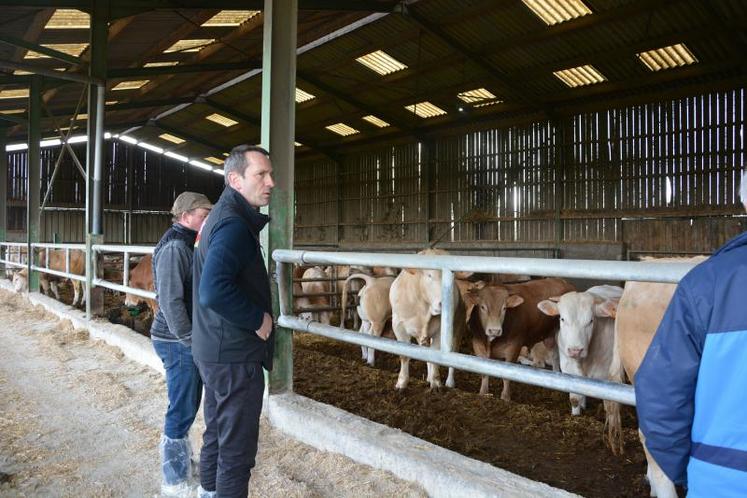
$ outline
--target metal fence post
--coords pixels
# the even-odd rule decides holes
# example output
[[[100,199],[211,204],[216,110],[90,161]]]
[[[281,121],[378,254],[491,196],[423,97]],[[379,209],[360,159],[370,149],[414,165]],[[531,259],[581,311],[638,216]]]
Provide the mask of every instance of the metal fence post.
[[[452,348],[454,333],[453,335],[454,323],[455,301],[453,297],[454,287],[454,272],[445,268],[442,272],[442,288],[441,322],[440,337],[440,350],[443,352],[451,352]]]
[[[28,292],[39,292],[39,274],[31,268],[34,263],[34,251],[31,244],[39,242],[40,211],[41,169],[41,155],[40,151],[41,127],[42,79],[38,76],[32,76],[29,95],[28,146],[27,162],[28,166],[27,201],[27,252]]]
[[[294,143],[295,115],[295,89],[298,0],[264,0],[264,26],[261,142],[271,153],[274,169],[275,186],[269,208],[272,219],[269,226],[268,255],[268,267],[271,274],[275,271],[276,264],[269,256],[276,248],[288,248],[292,247],[294,205],[293,201],[295,148]],[[275,333],[274,367],[269,379],[269,393],[279,393],[292,391],[293,373],[292,350],[292,330],[278,327]],[[278,295],[282,286],[280,282],[273,298],[273,311],[276,317],[280,308]]]

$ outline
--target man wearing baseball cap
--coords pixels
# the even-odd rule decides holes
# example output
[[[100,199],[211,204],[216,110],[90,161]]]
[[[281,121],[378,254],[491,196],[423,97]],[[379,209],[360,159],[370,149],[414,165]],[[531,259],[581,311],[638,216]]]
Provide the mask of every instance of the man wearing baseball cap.
[[[164,364],[169,404],[165,417],[164,432],[159,446],[162,466],[162,481],[161,490],[163,496],[185,496],[189,491],[189,477],[191,473],[191,449],[188,439],[188,432],[194,420],[201,401],[202,383],[198,370],[193,360],[191,346],[192,324],[192,272],[194,245],[199,229],[213,207],[206,195],[188,191],[180,194],[175,200],[172,208],[173,224],[164,234],[154,250],[152,259],[153,279],[159,307],[152,324],[150,332],[154,348]]]

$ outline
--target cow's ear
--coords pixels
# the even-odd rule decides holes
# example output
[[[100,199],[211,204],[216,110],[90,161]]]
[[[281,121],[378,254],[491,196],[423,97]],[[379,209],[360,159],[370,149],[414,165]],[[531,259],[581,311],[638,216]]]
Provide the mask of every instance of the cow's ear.
[[[463,280],[468,278],[474,274],[474,272],[462,271],[456,271],[458,272],[454,272],[454,277],[457,279],[461,279]]]
[[[470,291],[475,291],[480,290],[485,288],[486,284],[486,282],[482,281],[477,281],[471,286]]]
[[[595,317],[603,317],[616,318],[617,306],[617,302],[612,300],[607,300],[595,305]]]
[[[477,301],[474,299],[468,298],[466,299],[465,300],[465,322],[468,324],[470,320],[473,312],[477,306]]]
[[[416,274],[418,270],[413,268],[404,268],[403,270],[408,273],[414,275]]]
[[[559,309],[557,303],[551,300],[543,300],[537,304],[538,309],[543,313],[549,316],[559,316]]]
[[[520,305],[524,302],[524,299],[520,296],[515,294],[513,295],[509,295],[506,302],[506,308],[514,308]]]

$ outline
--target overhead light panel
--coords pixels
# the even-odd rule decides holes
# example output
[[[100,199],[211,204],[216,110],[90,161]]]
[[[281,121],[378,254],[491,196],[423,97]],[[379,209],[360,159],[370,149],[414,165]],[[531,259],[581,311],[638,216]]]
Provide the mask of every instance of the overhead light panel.
[[[295,147],[300,147],[304,145],[299,142],[295,141],[294,143]]]
[[[163,67],[174,66],[180,63],[177,61],[164,61],[162,62],[150,62],[145,64],[144,66],[145,68],[154,67]]]
[[[373,115],[368,115],[361,118],[364,120],[380,128],[384,128],[389,126],[391,125],[387,122]]]
[[[215,39],[184,39],[178,41],[165,50],[164,49],[164,53],[185,52],[197,52],[204,48],[211,43],[215,42]]]
[[[607,80],[597,69],[590,65],[585,65],[558,71],[554,71],[553,74],[564,83],[568,86],[573,88],[595,84],[603,82]]]
[[[15,114],[24,113],[25,111],[25,109],[8,109],[4,110],[0,110],[0,114],[7,114],[5,115],[11,114]]]
[[[182,162],[189,162],[189,158],[185,156],[169,151],[168,151],[164,153],[165,156],[178,160]]]
[[[85,135],[77,135],[70,137],[67,141],[67,143],[72,144],[87,142],[87,136]],[[108,133],[109,132],[105,133],[105,138],[109,138],[112,136]]]
[[[73,56],[77,57],[88,47],[88,43],[67,43],[57,44],[51,43],[53,44],[43,44],[40,46],[47,48]],[[29,50],[25,55],[24,58],[29,59],[50,58],[50,56]]]
[[[209,165],[200,161],[195,160],[191,160],[190,159],[189,164],[205,170],[211,171],[213,168]]]
[[[423,101],[412,105],[404,106],[407,110],[423,118],[430,118],[438,116],[448,114],[445,110],[427,101]]]
[[[657,71],[690,65],[699,62],[693,54],[682,42],[674,45],[647,51],[636,54],[639,59],[652,71]]]
[[[217,174],[225,176],[225,174],[224,170],[220,169],[214,169],[213,172]]]
[[[295,91],[295,99],[296,103],[300,103],[305,102],[311,100],[315,98],[315,95],[313,95],[298,88],[296,88]]]
[[[12,99],[29,98],[29,90],[26,88],[22,89],[0,90],[0,99]]]
[[[62,144],[61,140],[58,138],[54,138],[50,139],[40,140],[40,147],[44,147],[42,148],[57,146]]]
[[[223,160],[220,159],[212,156],[204,158],[207,161],[220,166],[221,165],[223,165]]]
[[[333,125],[326,126],[325,128],[332,132],[342,136],[348,136],[360,133],[359,130],[349,126],[344,123],[340,122]]]
[[[90,17],[87,13],[74,9],[57,9],[49,20],[45,26],[45,29],[88,29],[90,26]]]
[[[524,4],[549,26],[564,22],[591,14],[593,12],[580,0],[522,0]]]
[[[113,91],[128,90],[138,89],[142,87],[147,84],[151,80],[133,80],[129,81],[124,81],[119,83],[112,88]]]
[[[252,10],[223,10],[203,23],[202,26],[207,27],[215,27],[238,26],[260,13],[260,11]]]
[[[225,127],[230,127],[238,124],[238,122],[227,117],[217,113],[213,113],[213,114],[206,116],[205,119],[221,125]]]
[[[137,144],[138,142],[135,138],[125,135],[120,135],[119,138],[121,140],[128,143],[133,144]]]
[[[502,103],[494,94],[485,88],[479,88],[472,90],[462,92],[457,95],[460,100],[475,107],[482,107]]]
[[[140,142],[136,144],[142,148],[155,152],[159,154],[163,154],[164,151],[163,148],[144,142]]]
[[[185,142],[185,140],[181,138],[168,133],[164,133],[164,134],[159,135],[159,138],[176,144],[180,144]]]
[[[407,68],[408,66],[397,60],[382,50],[378,50],[357,58],[356,61],[381,75],[387,75]]]

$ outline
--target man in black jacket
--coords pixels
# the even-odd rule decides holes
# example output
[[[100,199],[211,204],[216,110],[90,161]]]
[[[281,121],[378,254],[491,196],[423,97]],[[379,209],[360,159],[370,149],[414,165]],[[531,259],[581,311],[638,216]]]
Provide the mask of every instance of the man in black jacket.
[[[172,209],[173,224],[163,235],[153,253],[152,266],[154,283],[159,307],[156,313],[150,330],[153,346],[163,363],[169,403],[165,418],[164,432],[159,446],[162,472],[161,496],[183,496],[189,489],[191,447],[188,440],[188,432],[198,411],[202,392],[202,382],[192,356],[191,345],[192,323],[192,265],[194,246],[197,232],[213,206],[205,195],[193,192],[184,192],[175,199]]]
[[[271,370],[273,347],[270,283],[259,242],[259,233],[270,219],[257,209],[268,204],[273,186],[272,168],[268,152],[260,147],[243,145],[234,148],[224,164],[226,187],[198,236],[194,265],[194,299],[192,345],[194,357],[204,382],[205,392],[204,410],[206,427],[200,459],[200,497],[234,498],[247,496],[250,473],[255,461],[264,383],[262,367]]]

